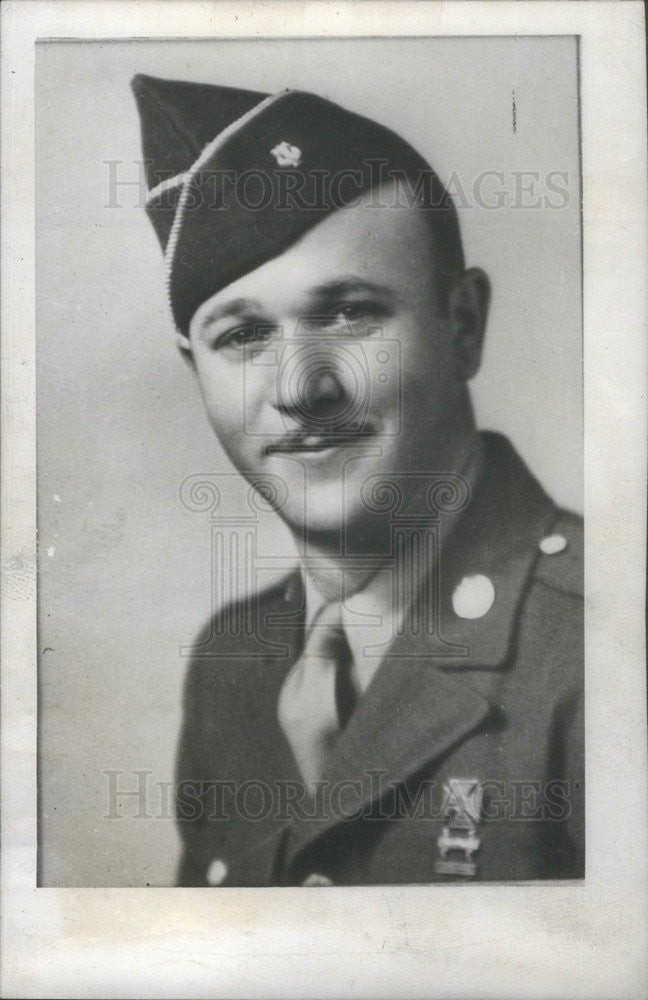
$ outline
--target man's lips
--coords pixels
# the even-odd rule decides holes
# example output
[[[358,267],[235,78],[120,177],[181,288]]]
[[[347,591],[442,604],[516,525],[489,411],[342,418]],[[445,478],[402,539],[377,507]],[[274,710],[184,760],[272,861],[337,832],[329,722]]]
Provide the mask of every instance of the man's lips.
[[[349,447],[364,439],[373,435],[374,431],[370,428],[364,428],[360,430],[348,430],[344,432],[326,433],[320,433],[292,432],[283,436],[265,447],[264,454],[268,455],[276,453],[296,453],[324,451],[335,447]]]

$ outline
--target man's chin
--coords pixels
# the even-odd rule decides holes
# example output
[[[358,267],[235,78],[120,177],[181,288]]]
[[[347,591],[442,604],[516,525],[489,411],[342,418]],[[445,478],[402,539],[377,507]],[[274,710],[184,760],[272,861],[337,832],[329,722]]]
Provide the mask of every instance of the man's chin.
[[[363,551],[368,555],[372,552],[374,541],[376,545],[384,532],[384,518],[378,518],[360,503],[343,506],[338,503],[329,505],[322,499],[310,495],[303,505],[288,503],[278,513],[281,518],[295,537],[308,539],[310,543],[334,550],[340,554]]]

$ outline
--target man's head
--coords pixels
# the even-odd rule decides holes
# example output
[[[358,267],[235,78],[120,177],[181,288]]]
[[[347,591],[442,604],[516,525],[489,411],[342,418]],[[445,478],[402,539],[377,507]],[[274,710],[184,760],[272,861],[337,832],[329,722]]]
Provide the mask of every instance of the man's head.
[[[346,530],[361,533],[375,515],[376,485],[389,481],[406,494],[414,472],[451,470],[474,431],[466,382],[478,368],[488,301],[488,282],[482,272],[465,270],[455,210],[436,176],[414,151],[393,133],[310,95],[298,95],[297,108],[311,113],[313,121],[291,124],[285,97],[254,104],[263,95],[251,95],[249,111],[202,152],[194,165],[153,196],[152,211],[166,252],[171,302],[184,353],[195,367],[211,424],[235,466],[254,483],[272,478],[281,515],[294,530],[316,536]],[[256,164],[268,153],[277,160],[268,189],[274,200],[255,211],[240,202],[244,187],[230,189],[230,202],[225,203],[223,165],[249,155]],[[390,166],[380,185],[353,169],[365,150],[374,166],[378,157]],[[303,208],[306,194],[313,198],[326,161],[329,181],[337,169],[337,188],[318,188],[318,209]],[[303,174],[299,200],[284,204],[282,163],[292,172],[292,191]],[[220,208],[206,205],[207,183],[216,177]],[[246,171],[259,205],[259,169]],[[163,218],[161,196],[172,193],[171,220]],[[301,144],[271,142],[287,133]],[[322,147],[320,127],[334,150]],[[319,146],[308,147],[309,135],[318,135]],[[303,157],[313,161],[294,174]]]
[[[333,213],[284,252],[215,294],[198,308],[192,319],[187,350],[195,367],[210,421],[234,465],[253,481],[269,474],[286,484],[282,516],[299,532],[307,522],[312,533],[325,532],[362,522],[370,511],[366,489],[378,478],[407,485],[407,475],[423,470],[451,471],[456,453],[473,430],[465,382],[478,368],[488,290],[482,272],[469,271],[458,278],[447,296],[436,278],[436,254],[425,220],[415,208],[371,207],[367,196],[358,205]]]

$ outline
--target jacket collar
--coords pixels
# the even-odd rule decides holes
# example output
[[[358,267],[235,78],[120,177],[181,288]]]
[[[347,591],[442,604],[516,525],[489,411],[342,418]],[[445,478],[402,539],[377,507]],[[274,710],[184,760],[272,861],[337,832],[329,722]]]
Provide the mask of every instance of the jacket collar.
[[[438,605],[438,633],[429,647],[434,665],[446,669],[494,668],[503,664],[510,652],[519,608],[539,554],[538,545],[555,516],[556,507],[529,471],[506,438],[494,433],[484,433],[485,466],[471,501],[441,554],[436,577],[430,589],[430,596]],[[455,610],[453,599],[461,582],[478,576],[485,577],[492,585],[494,596],[492,605],[482,616],[470,619],[461,617]]]

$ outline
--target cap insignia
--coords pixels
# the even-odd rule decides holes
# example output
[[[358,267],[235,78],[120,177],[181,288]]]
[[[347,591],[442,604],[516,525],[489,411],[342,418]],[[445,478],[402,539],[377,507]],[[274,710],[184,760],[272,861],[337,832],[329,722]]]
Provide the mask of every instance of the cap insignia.
[[[302,151],[296,146],[291,144],[286,141],[282,141],[270,151],[275,158],[279,166],[284,167],[298,167],[301,161]]]

